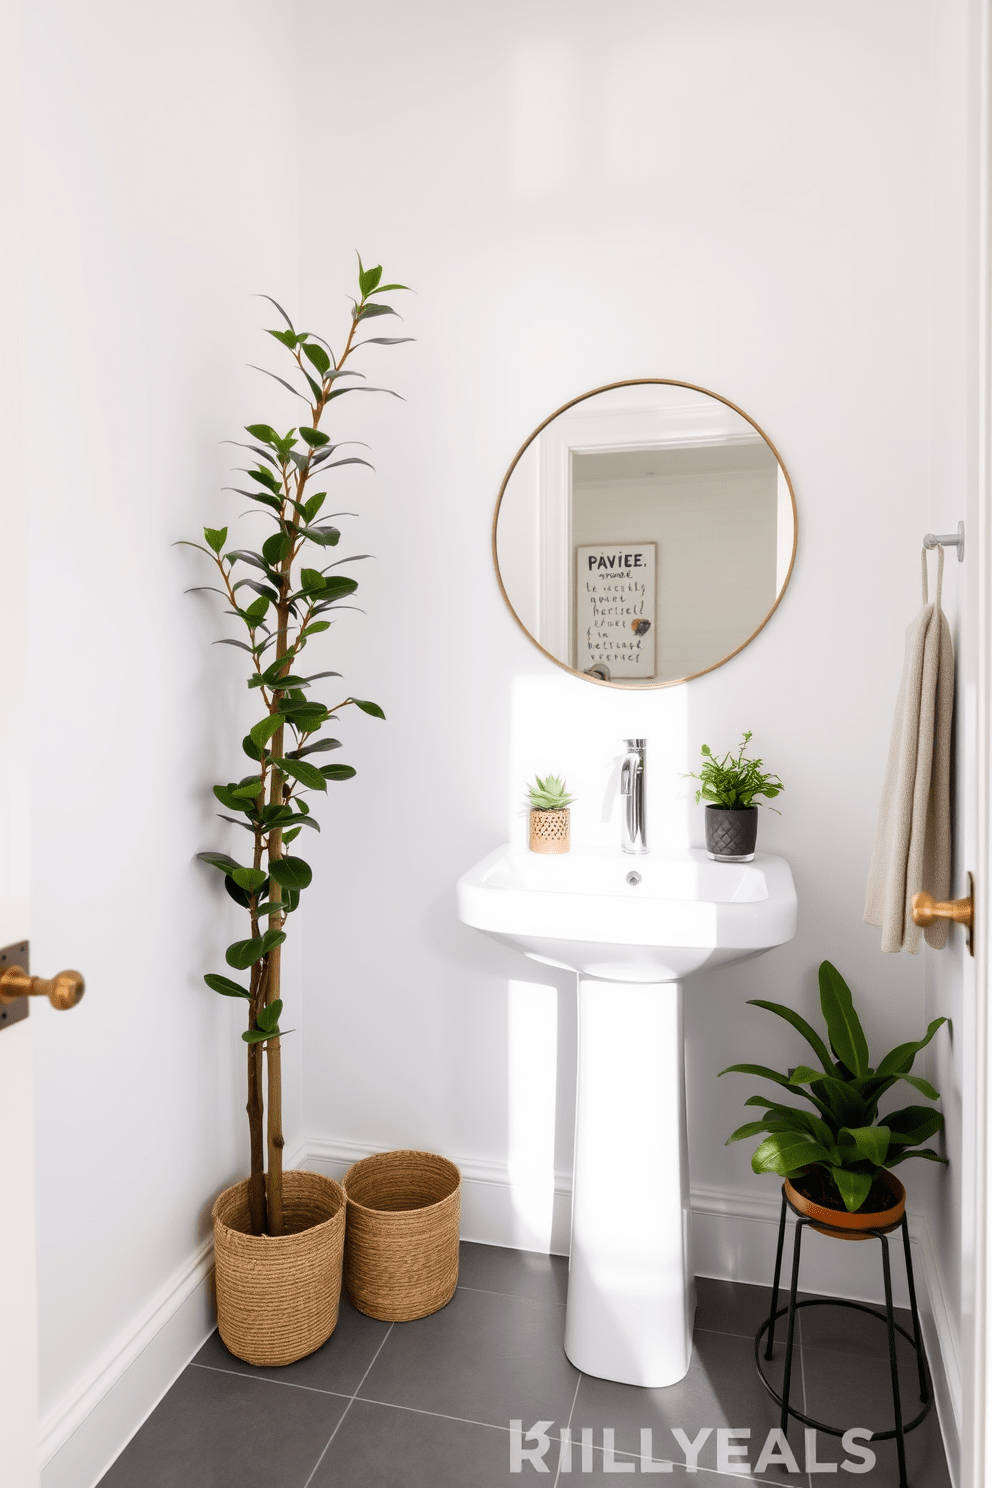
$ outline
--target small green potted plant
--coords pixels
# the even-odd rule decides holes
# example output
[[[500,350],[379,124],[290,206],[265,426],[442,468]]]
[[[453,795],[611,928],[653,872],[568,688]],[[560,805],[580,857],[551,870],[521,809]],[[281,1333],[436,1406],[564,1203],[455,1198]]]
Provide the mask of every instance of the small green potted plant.
[[[784,1019],[806,1039],[818,1059],[820,1070],[803,1064],[784,1074],[761,1065],[735,1064],[722,1071],[756,1075],[809,1102],[810,1110],[755,1094],[744,1105],[764,1108],[763,1116],[734,1130],[727,1144],[766,1133],[751,1159],[755,1173],[774,1172],[785,1179],[786,1191],[795,1208],[834,1229],[850,1230],[856,1239],[860,1230],[898,1224],[905,1209],[905,1188],[890,1170],[913,1156],[945,1164],[947,1159],[929,1147],[918,1146],[943,1129],[943,1114],[927,1106],[913,1105],[879,1116],[879,1099],[901,1080],[932,1102],[941,1098],[929,1081],[910,1073],[916,1056],[929,1042],[947,1018],[934,1018],[922,1039],[900,1044],[872,1067],[867,1041],[846,982],[830,961],[819,967],[820,1002],[827,1033],[826,1041],[793,1009],[756,998],[749,1001]]]
[[[774,799],[784,788],[779,776],[763,772],[763,759],[746,757],[745,751],[752,737],[751,731],[746,731],[736,754],[728,752],[719,760],[706,743],[701,746],[702,763],[700,771],[689,776],[700,781],[695,802],[707,801],[705,816],[706,849],[710,859],[727,862],[749,862],[754,858],[758,811],[754,801],[759,797]]]
[[[529,797],[529,845],[532,852],[544,854],[564,854],[570,849],[570,819],[569,806],[575,798],[567,792],[565,781],[558,776],[549,774],[543,779],[535,775],[535,782],[527,788]]]

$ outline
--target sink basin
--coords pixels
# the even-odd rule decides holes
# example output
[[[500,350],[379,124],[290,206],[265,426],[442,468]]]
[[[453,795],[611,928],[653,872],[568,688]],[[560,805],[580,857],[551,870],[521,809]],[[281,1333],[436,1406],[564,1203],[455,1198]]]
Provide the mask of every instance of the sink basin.
[[[696,971],[745,960],[794,937],[796,923],[796,894],[789,865],[780,857],[758,853],[748,864],[714,863],[702,849],[672,849],[638,857],[607,850],[544,856],[505,844],[463,875],[458,884],[459,916],[465,922],[521,950],[530,958],[603,980],[632,983],[678,981]],[[639,883],[628,883],[631,874],[639,875]]]
[[[682,981],[697,971],[744,961],[793,938],[796,924],[796,893],[789,866],[782,858],[761,854],[746,864],[715,863],[700,849],[671,850],[636,856],[605,850],[543,856],[505,844],[463,875],[457,886],[460,919],[541,962],[578,972],[578,1058],[571,1233],[564,1347],[568,1358],[584,1373],[642,1387],[663,1388],[682,1379],[690,1367],[694,1304],[682,1020]]]

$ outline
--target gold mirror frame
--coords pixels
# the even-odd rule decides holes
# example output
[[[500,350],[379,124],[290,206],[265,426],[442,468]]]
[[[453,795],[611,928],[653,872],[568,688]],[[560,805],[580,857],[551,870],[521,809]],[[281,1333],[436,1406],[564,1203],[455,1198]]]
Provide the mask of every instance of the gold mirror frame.
[[[778,607],[789,585],[795,562],[798,543],[798,511],[791,477],[775,445],[756,421],[740,407],[727,398],[699,385],[669,378],[634,378],[602,385],[566,402],[535,428],[517,451],[501,483],[493,516],[491,536],[493,561],[499,590],[514,620],[533,645],[558,667],[581,680],[596,685],[636,693],[676,686],[723,666],[747,647],[765,627]],[[750,424],[774,455],[788,487],[792,507],[793,541],[787,573],[773,604],[759,625],[740,645],[712,665],[682,677],[656,682],[646,682],[634,685],[625,680],[607,681],[578,670],[552,654],[530,632],[519,617],[505,589],[499,567],[497,543],[497,529],[500,510],[507,486],[521,458],[536,438],[562,414],[593,397],[620,388],[657,385],[680,388],[703,394],[723,404]]]

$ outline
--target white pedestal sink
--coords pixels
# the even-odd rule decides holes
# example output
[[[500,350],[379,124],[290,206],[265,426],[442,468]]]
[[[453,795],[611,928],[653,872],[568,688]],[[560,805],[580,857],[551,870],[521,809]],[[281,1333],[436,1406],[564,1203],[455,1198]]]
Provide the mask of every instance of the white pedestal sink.
[[[669,1386],[683,1377],[689,1367],[694,1306],[685,1106],[681,983],[695,971],[747,959],[793,938],[797,896],[787,862],[758,853],[750,864],[715,864],[701,849],[671,850],[634,858],[610,850],[543,857],[509,845],[496,850],[458,880],[459,918],[542,962],[576,971],[579,979],[579,1045],[575,1149],[565,1351],[576,1367],[591,1375],[646,1387]]]

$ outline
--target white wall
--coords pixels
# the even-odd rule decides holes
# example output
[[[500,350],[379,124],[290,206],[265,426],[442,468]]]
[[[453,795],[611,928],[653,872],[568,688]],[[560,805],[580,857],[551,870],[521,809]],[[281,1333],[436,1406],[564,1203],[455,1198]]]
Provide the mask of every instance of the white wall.
[[[238,772],[246,695],[232,651],[209,643],[226,629],[207,598],[182,594],[185,586],[210,580],[190,551],[170,544],[237,515],[241,498],[219,494],[234,461],[220,441],[274,408],[272,394],[245,365],[267,354],[257,325],[270,323],[253,291],[295,297],[295,120],[274,80],[275,58],[292,54],[292,15],[287,7],[255,0],[182,0],[165,8],[100,0],[45,0],[24,9],[25,424],[30,676],[18,720],[31,741],[33,968],[41,974],[76,965],[88,979],[85,1000],[71,1015],[35,1009],[42,1431],[46,1454],[57,1448],[133,1353],[138,1330],[174,1284],[193,1285],[214,1195],[246,1170],[241,1009],[205,990],[200,973],[223,966],[223,949],[239,921],[218,877],[193,861],[198,848],[228,847],[232,831],[214,818],[209,786]],[[47,1470],[45,1482],[78,1488],[98,1475],[107,1439],[88,1424]],[[288,1139],[299,1132],[299,1077],[289,1050]],[[155,1402],[142,1396],[131,1375],[127,1408],[139,1416]]]
[[[650,739],[652,840],[700,842],[703,824],[683,779],[703,742],[728,747],[745,727],[786,786],[781,815],[762,818],[762,845],[790,858],[800,894],[798,937],[758,962],[696,979],[686,998],[691,1174],[699,1187],[745,1198],[756,1188],[744,1146],[724,1148],[750,1083],[715,1072],[748,1051],[772,1063],[796,1062],[796,1040],[745,1000],[762,994],[815,1010],[815,966],[827,956],[851,979],[876,1052],[924,1028],[923,958],[884,957],[860,916],[906,624],[919,604],[919,545],[943,473],[929,394],[936,366],[957,366],[967,350],[962,322],[932,313],[932,299],[964,251],[963,182],[948,187],[957,223],[935,236],[934,118],[964,76],[964,40],[952,31],[940,73],[931,65],[936,13],[927,3],[837,4],[824,11],[784,4],[627,4],[608,10],[590,3],[381,8],[373,79],[336,61],[362,48],[363,20],[342,5],[302,4],[310,78],[303,132],[318,127],[322,79],[332,74],[342,120],[301,240],[302,298],[313,321],[339,305],[354,246],[418,290],[403,312],[419,344],[383,358],[384,376],[410,400],[341,406],[342,429],[373,442],[378,475],[362,489],[361,547],[379,555],[361,590],[369,617],[342,625],[348,684],[380,700],[387,725],[354,725],[359,780],[337,802],[337,830],[324,834],[306,944],[308,1130],[358,1144],[420,1144],[504,1164],[515,1122],[510,983],[553,983],[560,989],[557,1086],[557,1166],[567,1172],[572,1007],[566,984],[458,924],[452,888],[458,872],[522,824],[516,810],[530,771],[560,767],[577,790],[576,841],[615,840],[608,802],[618,736],[638,731]],[[795,482],[800,528],[797,564],[783,605],[752,646],[730,665],[683,688],[632,698],[564,677],[527,644],[502,604],[491,569],[488,534],[496,491],[512,455],[541,418],[584,389],[635,376],[672,376],[713,388],[745,408],[776,442]],[[921,1165],[907,1171],[914,1207],[939,1209],[954,1181]]]
[[[305,1043],[302,1103],[291,1071],[287,1129],[333,1145],[425,1145],[547,1185],[569,1170],[575,1014],[569,978],[529,963],[457,923],[453,887],[458,872],[523,825],[518,807],[526,775],[559,767],[577,791],[576,841],[613,841],[617,738],[648,735],[652,841],[699,842],[703,826],[684,779],[703,741],[725,748],[745,729],[786,784],[782,816],[762,819],[762,845],[792,861],[802,905],[797,940],[757,962],[695,980],[686,1001],[691,1168],[696,1188],[744,1202],[759,1188],[742,1147],[724,1148],[750,1084],[715,1072],[748,1050],[771,1063],[795,1062],[796,1042],[744,1000],[760,994],[815,1008],[815,964],[830,956],[854,984],[874,1049],[913,1035],[932,1006],[961,1007],[954,951],[924,995],[924,959],[882,957],[860,913],[905,626],[918,603],[918,545],[926,525],[956,522],[969,431],[962,415],[967,306],[954,286],[967,267],[963,2],[938,12],[924,0],[844,0],[820,11],[782,1],[596,5],[589,0],[379,6],[371,48],[367,13],[340,3],[208,0],[156,10],[112,0],[46,0],[27,9],[26,373],[33,637],[38,661],[26,716],[34,754],[34,967],[81,966],[90,990],[75,1014],[36,1016],[42,1407],[54,1444],[158,1296],[195,1256],[216,1190],[245,1168],[237,1013],[199,984],[236,924],[223,897],[206,898],[194,850],[220,841],[206,794],[233,767],[218,698],[236,715],[244,696],[208,605],[180,594],[198,571],[170,542],[221,516],[228,457],[217,441],[274,406],[243,363],[261,358],[255,290],[286,296],[318,330],[345,323],[356,248],[418,292],[402,299],[415,346],[367,352],[369,369],[409,401],[370,397],[339,402],[341,436],[369,439],[378,472],[343,473],[332,507],[360,510],[361,604],[331,635],[347,688],[383,703],[389,721],[344,716],[341,734],[359,779],[331,794],[305,921]],[[685,687],[633,697],[567,678],[528,644],[501,601],[489,558],[492,504],[510,458],[541,418],[588,387],[632,376],[671,376],[710,387],[745,407],[777,444],[795,482],[800,526],[798,559],[786,600],[753,645],[730,665]],[[955,1174],[908,1170],[913,1206],[931,1215],[950,1296],[958,1294]],[[957,1153],[962,1072],[947,1049],[935,1051]],[[272,86],[273,59],[296,59],[294,88]],[[548,1210],[522,1214],[520,1235],[537,1245]],[[296,182],[297,139],[310,142],[306,177]]]

